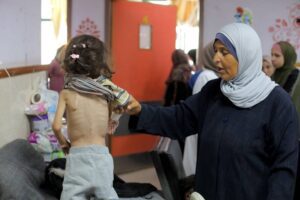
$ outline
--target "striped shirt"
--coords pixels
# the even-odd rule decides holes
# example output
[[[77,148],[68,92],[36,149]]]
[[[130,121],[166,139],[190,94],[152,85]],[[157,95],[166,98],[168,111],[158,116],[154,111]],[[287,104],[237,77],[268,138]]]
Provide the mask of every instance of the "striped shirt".
[[[130,95],[127,91],[119,87],[113,83],[107,78],[103,76],[102,75],[95,79],[93,79],[84,75],[71,74],[67,74],[66,73],[64,83],[65,81],[65,88],[74,90],[80,93],[91,94],[93,94],[101,97],[112,103],[114,107],[122,107],[127,105],[129,101]]]

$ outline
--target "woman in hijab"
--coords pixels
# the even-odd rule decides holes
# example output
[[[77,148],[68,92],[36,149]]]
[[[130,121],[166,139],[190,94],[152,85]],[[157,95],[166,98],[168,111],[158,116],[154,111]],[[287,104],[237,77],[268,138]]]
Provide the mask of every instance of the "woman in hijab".
[[[297,135],[299,131],[296,110],[287,93],[262,72],[262,52],[260,39],[255,31],[248,25],[240,23],[234,23],[225,26],[217,33],[214,44],[215,53],[214,60],[220,79],[212,80],[205,85],[200,92],[190,97],[180,104],[168,107],[163,107],[141,104],[132,97],[126,112],[132,115],[129,128],[153,134],[161,135],[176,139],[183,138],[198,132],[198,148],[195,181],[195,191],[199,193],[207,200],[293,200],[296,174],[298,150]]]
[[[204,85],[209,81],[215,79],[219,78],[218,77],[216,73],[216,68],[215,64],[213,60],[214,54],[215,54],[213,45],[215,41],[212,41],[205,46],[203,50],[202,58],[203,64],[202,71],[197,78],[193,87],[193,94],[200,92]],[[185,140],[184,150],[183,157],[183,166],[185,173],[186,177],[190,175],[195,174],[197,157],[197,134],[189,136]]]
[[[299,69],[296,68],[295,63],[296,65],[297,56],[296,52],[294,48],[289,42],[281,41],[279,42],[274,44],[271,51],[272,59],[272,63],[276,70],[272,77],[273,80],[281,86],[289,93],[292,98],[292,100],[297,110],[298,116],[300,119],[300,76]],[[300,139],[300,134],[299,137]]]
[[[217,74],[216,73],[216,68],[215,64],[213,60],[214,54],[215,54],[213,45],[214,43],[215,42],[211,42],[205,46],[203,50],[202,58],[203,64],[203,70],[201,74],[198,77],[193,88],[193,94],[195,94],[199,92],[206,83],[210,80],[218,78]]]
[[[272,63],[276,70],[272,77],[273,80],[281,86],[289,93],[290,93],[295,85],[299,72],[299,71],[295,66],[295,64],[297,59],[297,55],[295,50],[293,46],[288,42],[284,41],[281,41],[274,44],[271,50],[272,59]]]
[[[175,49],[177,50],[174,50],[171,57],[172,61],[172,68],[170,72],[169,76],[166,82],[166,89],[164,97],[164,106],[168,106],[172,105],[177,104],[182,100],[184,100],[192,94],[191,88],[189,87],[188,82],[191,76],[191,70],[192,70],[189,64],[189,60],[188,56],[184,51],[180,49]]]

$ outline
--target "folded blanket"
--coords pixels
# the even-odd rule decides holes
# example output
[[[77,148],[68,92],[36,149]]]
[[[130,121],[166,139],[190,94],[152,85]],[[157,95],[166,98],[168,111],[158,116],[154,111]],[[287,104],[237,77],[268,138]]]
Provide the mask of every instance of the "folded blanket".
[[[45,166],[43,158],[26,140],[21,139],[17,139],[8,144],[4,146],[0,149],[0,199],[28,200],[45,200],[54,200],[55,198],[48,195],[39,187],[44,181],[44,174]]]

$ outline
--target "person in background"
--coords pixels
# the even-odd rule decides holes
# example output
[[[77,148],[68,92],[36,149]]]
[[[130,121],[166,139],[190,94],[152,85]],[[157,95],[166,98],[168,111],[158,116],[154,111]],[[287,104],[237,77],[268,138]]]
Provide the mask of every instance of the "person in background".
[[[294,47],[288,42],[284,41],[281,41],[274,44],[271,50],[272,59],[272,63],[276,69],[276,70],[272,77],[274,81],[284,88],[290,95],[295,106],[298,114],[298,121],[300,121],[300,80],[299,69],[295,66],[297,58],[297,55]],[[298,171],[297,179],[296,183],[295,196],[294,200],[298,200],[300,196],[300,176]],[[300,170],[300,154],[299,156],[298,167]],[[300,138],[300,134],[299,132],[298,138]]]
[[[197,54],[197,50],[196,49],[193,49],[189,50],[187,54],[189,58],[192,62],[192,63],[189,64],[192,65],[196,67],[197,65],[197,58],[196,60]]]
[[[267,76],[272,77],[273,73],[274,75],[275,69],[275,68],[272,63],[271,58],[270,56],[266,55],[264,55],[263,58],[262,70]]]
[[[276,43],[272,46],[271,52],[272,58],[272,63],[275,68],[276,69],[274,74],[272,75],[272,79],[281,86],[289,93],[290,93],[297,82],[296,81],[298,77],[300,71],[296,68],[295,63],[296,65],[297,56],[296,52],[293,46],[288,42],[285,41],[281,41]]]
[[[196,49],[191,49],[188,53],[189,58],[193,61],[193,66],[194,64],[195,71],[193,72],[188,84],[189,84],[190,88],[193,89],[195,83],[199,75],[202,71],[202,69],[197,66],[197,61],[196,57],[197,51]]]
[[[216,67],[214,62],[213,59],[215,53],[213,47],[214,41],[212,41],[204,47],[202,57],[203,64],[202,71],[197,78],[194,85],[193,90],[193,94],[200,92],[204,85],[209,81],[215,79],[219,78],[218,77],[216,73]],[[184,150],[183,157],[183,165],[185,172],[187,176],[194,174],[195,174],[197,155],[197,141],[198,135],[196,134],[194,135],[188,136],[185,140]]]
[[[64,68],[66,72],[65,79],[65,88],[61,91],[54,121],[52,126],[55,134],[62,148],[67,155],[66,159],[66,169],[63,184],[63,190],[61,196],[61,200],[77,199],[118,199],[118,196],[113,187],[113,159],[106,146],[105,139],[107,133],[112,134],[113,128],[109,127],[109,120],[111,115],[110,108],[123,107],[128,103],[129,95],[126,91],[113,84],[109,79],[112,74],[107,62],[107,55],[104,43],[97,38],[89,35],[81,35],[72,39],[67,47],[64,62]],[[61,131],[62,123],[62,119],[65,109],[67,113],[68,135],[70,142],[65,138]]]
[[[297,55],[294,47],[288,42],[284,41],[281,41],[274,44],[271,50],[272,59],[272,63],[275,68],[276,68],[275,72],[272,76],[272,79],[281,86],[282,86],[285,91],[289,93],[296,108],[298,113],[299,120],[300,122],[300,76],[299,69],[294,65],[296,65]],[[300,139],[300,134],[299,137]]]
[[[174,50],[171,57],[172,61],[172,68],[168,78],[166,82],[166,88],[164,98],[164,106],[169,106],[178,104],[180,101],[184,100],[192,94],[192,89],[189,87],[188,82],[191,76],[191,69],[188,56],[184,51],[180,49],[175,49],[177,50]],[[178,140],[181,150],[182,154],[183,153],[184,147],[184,140]]]
[[[191,67],[192,72],[195,72],[197,67],[196,62],[196,55],[197,51],[196,49],[193,49],[189,50],[187,54],[190,67]]]
[[[59,48],[58,49],[55,57],[50,64],[47,71],[48,72],[49,84],[49,89],[52,90],[57,91],[59,94],[62,89],[63,89],[64,85],[64,70],[62,67],[65,54],[66,45],[63,45]]]
[[[262,72],[262,51],[260,38],[251,26],[243,23],[233,23],[223,27],[216,35],[214,45],[215,54],[214,59],[219,79],[209,81],[199,92],[179,104],[168,107],[164,107],[141,104],[132,97],[125,111],[131,115],[129,126],[131,130],[169,137],[175,139],[182,139],[190,135],[198,133],[198,149],[195,179],[196,183],[195,191],[199,193],[207,200],[293,200],[297,169],[299,124],[295,108],[288,94],[272,80]]]
[[[183,50],[179,49],[175,49],[177,50],[173,51],[171,59],[172,59],[172,68],[170,72],[169,76],[166,82],[166,89],[164,97],[164,106],[168,106],[176,104],[190,96],[192,92],[188,85],[188,82],[190,78],[191,74],[191,69],[189,64],[188,57]]]
[[[193,94],[200,92],[204,85],[210,80],[218,78],[216,71],[216,67],[213,58],[215,53],[214,50],[213,46],[214,42],[211,42],[205,46],[203,50],[202,58],[203,64],[202,69],[203,69],[202,73],[198,77],[193,88]]]

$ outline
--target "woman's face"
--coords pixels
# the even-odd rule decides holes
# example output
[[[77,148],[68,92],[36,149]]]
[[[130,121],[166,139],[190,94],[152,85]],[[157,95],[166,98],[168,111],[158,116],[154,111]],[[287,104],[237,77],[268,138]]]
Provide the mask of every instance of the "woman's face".
[[[275,69],[269,62],[265,61],[263,61],[263,64],[262,69],[265,74],[270,77],[272,76],[275,70]]]
[[[219,40],[215,40],[217,41],[214,43],[215,56],[214,54],[214,60],[216,67],[218,75],[224,80],[227,81],[231,80],[236,77],[236,76],[238,72],[238,62],[232,54],[231,55],[229,51]]]
[[[271,50],[271,54],[272,58],[271,59],[273,66],[277,69],[283,67],[284,63],[284,57],[280,48],[279,45],[274,45]]]

